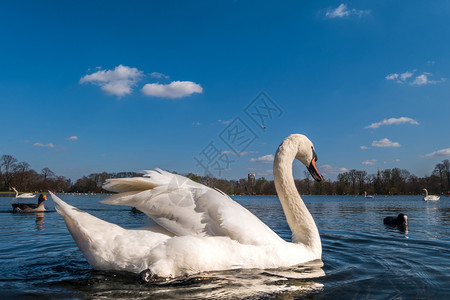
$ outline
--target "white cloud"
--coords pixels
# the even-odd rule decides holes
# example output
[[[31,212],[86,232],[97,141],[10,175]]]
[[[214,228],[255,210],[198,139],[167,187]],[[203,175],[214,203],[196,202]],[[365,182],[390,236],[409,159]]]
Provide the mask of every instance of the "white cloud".
[[[406,83],[407,79],[413,76],[414,72],[416,72],[416,70],[411,71],[413,72],[407,71],[405,72],[400,74],[396,73],[388,74],[390,75],[385,76],[385,79],[390,80],[394,80],[398,83]]]
[[[68,141],[74,140],[78,140],[78,137],[76,136],[71,136],[65,139]]]
[[[144,85],[142,89],[143,94],[147,96],[165,98],[180,98],[184,97],[189,96],[195,93],[202,93],[203,89],[200,85],[191,81],[174,81],[169,84],[165,84],[153,83]]]
[[[415,120],[411,118],[405,117],[402,117],[398,118],[393,118],[385,119],[382,121],[376,123],[372,123],[372,124],[365,127],[366,128],[370,128],[374,129],[378,128],[383,125],[390,125],[397,124],[408,123],[416,125],[419,125],[419,123]]]
[[[425,155],[425,157],[435,157],[446,156],[450,156],[450,148],[445,148],[447,149],[442,149]]]
[[[243,156],[248,154],[257,153],[253,151],[245,151],[237,152],[226,150],[228,151],[224,151],[220,154],[229,154],[237,156]]]
[[[199,122],[193,122],[192,125],[196,126],[200,126],[202,124]]]
[[[256,173],[257,176],[268,176],[273,174],[273,170],[267,170],[265,171],[261,171]]]
[[[413,85],[417,85],[420,86],[430,84],[434,84],[439,83],[445,81],[445,78],[441,78],[440,80],[431,80],[427,77],[430,75],[433,75],[430,73],[424,73],[416,77],[414,81],[409,84]]]
[[[378,141],[374,141],[372,142],[372,146],[377,147],[400,147],[401,145],[397,142],[393,142],[388,139],[389,138],[385,138]]]
[[[399,76],[399,74],[395,73],[394,73],[387,75],[385,78],[388,80],[394,80],[398,78]]]
[[[364,165],[374,165],[376,161],[376,159],[370,159],[372,160],[367,160],[361,163]]]
[[[340,4],[336,9],[330,10],[330,9],[326,12],[326,16],[330,18],[339,18],[344,17],[349,15],[350,13],[345,4]]]
[[[347,17],[351,15],[355,15],[360,17],[362,16],[370,13],[370,10],[361,10],[353,9],[349,10],[346,4],[342,3],[337,8],[333,9],[328,9],[326,13],[325,14],[326,17],[331,18],[340,18]]]
[[[416,70],[412,70],[414,71],[407,71],[403,73],[400,74],[396,73],[389,74],[384,78],[388,80],[393,80],[398,83],[400,84],[407,83],[411,85],[416,85],[421,86],[429,84],[434,84],[445,81],[445,78],[441,78],[440,80],[432,80],[428,77],[432,75],[433,74],[426,72],[424,72],[420,75],[416,76],[412,79]]]
[[[153,72],[149,75],[154,78],[164,79],[168,79],[171,77],[163,73],[157,72]]]
[[[91,83],[100,86],[103,91],[110,95],[115,95],[120,97],[132,93],[132,89],[143,76],[143,71],[123,65],[119,65],[113,69],[115,70],[100,70],[94,73],[83,76],[80,80],[80,84],[85,83]],[[195,93],[202,93],[203,89],[200,85],[191,81],[174,81],[168,84],[153,83],[145,84],[142,89],[142,93],[147,96],[166,98],[180,98],[188,96]],[[170,77],[163,73],[157,72],[149,73],[149,77],[161,79],[169,79]]]
[[[39,142],[36,143],[32,145],[36,147],[42,147],[53,148],[54,146],[54,144],[53,143],[43,144]]]
[[[360,149],[365,150],[369,148],[366,146],[360,146]]]
[[[405,72],[401,74],[400,75],[400,80],[405,81],[409,78],[413,76],[413,73],[411,72],[407,72],[409,71]]]
[[[346,168],[342,168],[344,167],[338,168],[334,167],[328,164],[323,164],[325,165],[318,165],[318,168],[321,174],[327,177],[331,178],[332,177],[336,177],[337,175],[350,171]]]
[[[273,162],[274,158],[275,157],[271,154],[263,156],[262,156],[258,158],[252,158],[251,157],[250,162],[261,162],[268,163]]]
[[[110,95],[115,95],[120,97],[132,93],[132,88],[136,83],[143,75],[143,72],[138,70],[137,68],[131,68],[127,66],[120,65],[116,66],[114,70],[101,70],[91,74],[85,76],[80,79],[80,83],[91,83],[100,86],[103,91]]]
[[[428,75],[423,74],[418,76],[417,76],[413,82],[410,84],[415,85],[426,85],[426,84],[431,82],[429,80],[427,76]]]

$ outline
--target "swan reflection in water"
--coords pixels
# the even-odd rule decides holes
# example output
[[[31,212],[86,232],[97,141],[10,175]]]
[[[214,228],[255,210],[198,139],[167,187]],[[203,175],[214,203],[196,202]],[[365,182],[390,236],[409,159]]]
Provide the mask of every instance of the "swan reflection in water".
[[[289,298],[291,292],[296,297],[302,295],[306,296],[321,291],[325,286],[316,279],[325,276],[323,269],[323,262],[319,259],[295,267],[263,270],[259,269],[250,269],[228,270],[202,275],[201,274],[192,276],[186,279],[188,284],[192,287],[193,280],[201,280],[202,284],[199,293],[199,297],[210,299],[227,298],[238,298],[236,299],[259,297],[263,298],[267,295],[272,295],[277,294],[284,295],[285,298]]]
[[[116,291],[126,291],[125,298],[176,299],[182,295],[187,299],[267,299],[273,299],[275,294],[284,299],[302,299],[318,293],[323,290],[324,286],[320,277],[324,277],[326,273],[322,270],[323,264],[320,259],[303,264],[287,268],[271,269],[238,269],[206,272],[153,282],[145,285],[136,285],[136,279],[134,274],[114,271],[98,271],[92,270],[90,277],[76,279],[77,284],[91,285],[92,281],[113,283]],[[94,285],[91,292],[104,293],[104,285]]]

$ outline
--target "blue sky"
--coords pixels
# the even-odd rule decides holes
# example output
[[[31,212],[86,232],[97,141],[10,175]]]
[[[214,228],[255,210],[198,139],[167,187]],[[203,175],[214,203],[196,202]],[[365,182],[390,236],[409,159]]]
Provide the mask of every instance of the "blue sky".
[[[157,167],[178,172],[204,174],[206,170],[218,177],[241,178],[251,171],[271,179],[272,157],[283,138],[292,133],[304,133],[315,143],[319,168],[326,177],[334,179],[339,172],[351,169],[365,170],[370,174],[388,168],[404,168],[418,176],[429,175],[437,162],[450,158],[449,86],[450,82],[450,1],[284,1],[121,1],[3,1],[0,5],[0,25],[2,29],[0,88],[2,138],[0,142],[0,155],[10,154],[39,171],[45,167],[74,180],[94,172],[138,171]],[[293,174],[301,179],[305,169],[296,165]]]

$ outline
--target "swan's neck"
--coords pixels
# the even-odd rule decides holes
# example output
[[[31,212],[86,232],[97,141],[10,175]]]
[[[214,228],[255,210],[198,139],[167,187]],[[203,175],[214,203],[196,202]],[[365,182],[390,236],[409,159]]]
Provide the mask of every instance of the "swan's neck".
[[[301,243],[317,254],[320,258],[322,250],[320,236],[313,218],[300,196],[297,190],[292,173],[292,167],[293,161],[297,154],[298,149],[298,145],[296,141],[291,139],[286,139],[279,147],[275,156],[274,163],[274,178],[275,186],[289,226],[293,234],[293,243]]]
[[[428,191],[425,189],[424,188],[425,194],[426,198],[428,195]]]

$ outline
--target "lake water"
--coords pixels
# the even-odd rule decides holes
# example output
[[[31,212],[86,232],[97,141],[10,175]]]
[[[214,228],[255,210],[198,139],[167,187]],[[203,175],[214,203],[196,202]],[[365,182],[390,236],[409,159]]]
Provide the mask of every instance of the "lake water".
[[[1,299],[12,298],[146,298],[170,299],[265,298],[298,299],[305,298],[328,299],[450,299],[450,198],[443,197],[438,202],[426,202],[419,196],[376,197],[367,201],[362,197],[318,196],[303,197],[315,220],[320,232],[323,246],[322,262],[317,261],[287,269],[267,270],[237,270],[208,273],[161,283],[142,285],[137,283],[136,275],[122,272],[102,272],[92,270],[73,241],[61,217],[55,210],[52,200],[46,201],[47,213],[16,214],[11,212],[11,204],[15,199],[8,197],[0,197],[0,295]],[[104,220],[115,223],[127,228],[136,228],[144,225],[148,217],[139,213],[133,213],[128,207],[104,205],[98,202],[106,196],[98,195],[59,195],[63,200]],[[291,235],[277,196],[240,196],[233,198],[246,207],[261,219],[283,238],[289,240]],[[408,215],[408,231],[383,225],[383,217],[394,216],[401,212]]]

